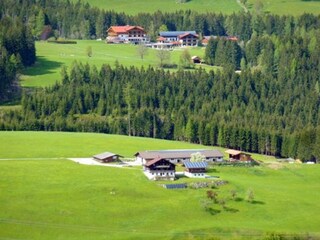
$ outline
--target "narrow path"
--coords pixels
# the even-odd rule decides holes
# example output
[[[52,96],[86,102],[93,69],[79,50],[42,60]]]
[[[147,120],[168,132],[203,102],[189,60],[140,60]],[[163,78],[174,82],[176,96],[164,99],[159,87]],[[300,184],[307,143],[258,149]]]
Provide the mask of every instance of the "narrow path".
[[[248,10],[247,7],[243,4],[242,4],[240,0],[236,0],[238,4],[242,7],[246,14],[247,12],[248,14]]]

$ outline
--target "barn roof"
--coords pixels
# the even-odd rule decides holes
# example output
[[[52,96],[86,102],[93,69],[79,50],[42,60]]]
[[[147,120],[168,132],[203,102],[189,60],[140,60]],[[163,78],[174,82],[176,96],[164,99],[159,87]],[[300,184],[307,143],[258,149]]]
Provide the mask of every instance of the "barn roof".
[[[196,35],[196,31],[163,31],[158,34],[162,37],[177,37],[181,35],[187,34],[191,34]]]
[[[153,159],[158,157],[167,159],[182,158],[190,158],[191,154],[198,153],[198,152],[203,155],[207,158],[216,157],[223,157],[223,155],[220,151],[216,150],[212,150],[194,149],[188,149],[184,150],[165,150],[151,151],[137,152],[134,156],[139,156],[145,159]]]
[[[238,150],[229,149],[225,151],[227,153],[233,155],[238,155],[242,153],[242,152]]]
[[[194,37],[198,38],[198,35],[197,34],[189,33],[185,33],[180,35],[179,36],[180,40],[181,39],[190,35],[194,36]]]
[[[169,162],[169,163],[174,165],[174,164],[167,160],[163,158],[158,157],[146,163],[145,166],[149,167],[150,166],[162,160],[164,160],[168,162]]]
[[[133,26],[127,25],[125,26],[112,26],[106,31],[110,32],[108,31],[112,29],[115,32],[119,34],[122,33],[126,33],[131,30],[136,28],[143,31],[145,30],[142,27],[138,26]]]
[[[185,167],[189,169],[205,168],[208,166],[207,162],[192,162],[186,161],[188,162],[184,162]]]
[[[231,155],[237,155],[242,154],[246,155],[251,156],[251,155],[238,150],[229,149],[225,151],[227,153]]]
[[[103,153],[92,156],[97,159],[104,159],[115,156],[124,157],[118,154],[116,154],[109,152],[105,152]]]

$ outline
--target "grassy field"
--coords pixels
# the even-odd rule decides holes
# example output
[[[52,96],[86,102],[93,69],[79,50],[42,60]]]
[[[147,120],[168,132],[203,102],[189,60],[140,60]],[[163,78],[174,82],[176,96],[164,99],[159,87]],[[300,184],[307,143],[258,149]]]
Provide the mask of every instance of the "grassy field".
[[[119,12],[124,12],[128,14],[134,15],[140,12],[146,12],[150,13],[155,12],[159,10],[165,12],[174,12],[180,10],[187,10],[191,9],[200,12],[221,12],[229,14],[241,10],[240,6],[237,4],[236,0],[192,0],[186,3],[176,3],[179,1],[173,0],[151,0],[145,1],[137,0],[139,1],[121,0],[86,0],[91,4],[89,5],[109,10],[113,10]]]
[[[200,12],[221,12],[225,14],[230,14],[241,10],[242,9],[236,0],[192,0],[186,3],[180,4],[175,0],[153,0],[143,1],[139,0],[135,1],[124,0],[118,1],[120,0],[85,0],[90,3],[90,5],[105,9],[112,10],[119,12],[124,12],[128,14],[134,15],[140,12],[154,12],[158,10],[165,12],[173,12],[179,10],[186,10],[191,9]],[[280,0],[270,0],[266,1],[262,1],[264,5],[264,11],[282,15],[300,15],[306,12],[309,13],[320,14],[320,2],[316,0],[314,1],[290,0],[278,1]],[[249,11],[253,11],[253,5],[258,0],[248,0],[249,6]]]
[[[0,131],[0,139],[2,139],[0,146],[0,159],[25,158],[55,158],[78,157],[88,157],[102,152],[109,151],[117,153],[125,157],[132,158],[136,151],[170,149],[205,149],[214,148],[211,146],[207,146],[178,141],[163,140],[150,138],[136,137],[130,137],[122,135],[101,134],[93,133],[52,132],[38,132]],[[266,162],[271,162],[276,161],[274,157],[257,154],[254,154],[254,159]],[[224,153],[225,148],[217,147],[213,147]],[[16,144],[18,138],[20,144]],[[31,148],[30,145],[35,146]]]
[[[34,158],[34,160],[0,160],[0,239],[177,239],[259,239],[271,232],[290,234],[310,234],[320,236],[319,222],[320,218],[317,210],[320,206],[319,200],[319,166],[287,164],[278,169],[262,166],[252,168],[238,167],[216,167],[210,170],[210,174],[217,176],[230,183],[217,189],[219,199],[226,200],[226,208],[222,208],[219,204],[213,204],[211,212],[205,211],[201,203],[206,197],[206,189],[167,190],[159,186],[159,182],[149,182],[138,168],[113,168],[81,165],[64,159],[54,160],[44,159],[49,157],[78,156],[86,156],[103,151],[116,151],[127,156],[139,150],[149,149],[182,148],[204,148],[184,143],[98,134],[23,132],[0,132],[0,158]],[[254,200],[251,204],[245,200],[248,189],[254,190]],[[231,199],[230,190],[237,190],[237,201]],[[175,182],[185,182],[189,180],[182,178]]]
[[[99,68],[103,64],[109,64],[114,65],[116,61],[125,66],[143,66],[148,67],[149,65],[157,67],[158,61],[156,54],[157,50],[149,49],[147,54],[143,60],[137,55],[137,46],[126,44],[107,44],[103,41],[85,40],[78,40],[76,44],[55,44],[44,42],[36,42],[37,58],[36,64],[32,67],[28,68],[23,72],[22,81],[22,86],[29,87],[48,86],[60,80],[60,72],[63,65],[69,67],[75,60],[95,65]],[[183,49],[177,49],[171,52],[171,63],[179,64],[179,59]],[[191,56],[196,55],[203,57],[204,55],[204,48],[188,48]],[[86,53],[86,50],[88,46],[92,47],[93,56],[89,58]],[[213,67],[206,66],[205,68],[212,69],[216,69]]]
[[[320,1],[316,0],[315,1],[289,0],[282,0],[284,1],[276,0],[269,0],[267,1],[262,1],[264,6],[264,11],[276,14],[283,15],[300,15],[304,13],[307,13],[320,14]],[[252,7],[257,0],[248,0],[250,6],[249,10],[252,11],[253,7]]]

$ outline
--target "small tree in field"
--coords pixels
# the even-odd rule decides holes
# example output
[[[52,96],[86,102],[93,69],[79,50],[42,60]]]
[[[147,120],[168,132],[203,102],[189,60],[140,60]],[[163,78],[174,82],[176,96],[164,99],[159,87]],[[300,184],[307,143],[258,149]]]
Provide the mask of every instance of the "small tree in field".
[[[170,53],[169,51],[164,49],[161,49],[157,51],[156,55],[159,61],[159,66],[162,67],[163,67],[163,66],[165,62],[170,60]]]
[[[218,198],[217,200],[218,194],[218,193],[211,190],[208,190],[207,193],[207,198],[211,200],[216,203],[217,203],[217,202]]]
[[[88,57],[92,57],[92,47],[90,46],[88,46],[86,50],[86,53]]]
[[[247,192],[247,201],[252,203],[254,200],[254,191],[251,189],[250,188]]]
[[[231,197],[234,201],[237,195],[237,191],[236,190],[232,190],[230,191]]]
[[[144,43],[143,45],[142,43],[138,45],[137,48],[137,53],[140,57],[143,61],[144,56],[148,54],[148,48]]]
[[[189,49],[184,49],[181,55],[180,56],[180,66],[183,68],[190,68],[191,64],[191,56],[188,50]]]
[[[192,154],[191,155],[190,162],[201,162],[205,161],[206,157],[199,152],[197,152]]]

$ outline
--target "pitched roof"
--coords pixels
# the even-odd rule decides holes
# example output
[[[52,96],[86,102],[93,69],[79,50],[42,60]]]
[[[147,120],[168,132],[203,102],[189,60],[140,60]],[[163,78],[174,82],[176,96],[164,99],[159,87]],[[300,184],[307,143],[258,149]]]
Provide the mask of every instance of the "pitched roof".
[[[106,152],[92,156],[97,159],[104,159],[115,156],[123,157],[120,155],[109,152]]]
[[[162,37],[177,37],[181,35],[187,34],[191,34],[196,35],[196,31],[162,31],[164,32],[159,32],[159,35]]]
[[[167,160],[163,158],[158,157],[146,163],[145,166],[149,167],[150,166],[162,160],[164,160],[168,162],[169,162],[169,163],[174,165],[174,164]]]
[[[233,155],[238,155],[242,153],[241,151],[230,149],[229,149],[225,151],[227,153]]]
[[[181,39],[187,36],[191,35],[198,38],[198,35],[197,34],[189,33],[186,33],[179,35],[180,40]]]
[[[134,156],[139,156],[145,159],[153,159],[158,157],[166,159],[180,158],[190,158],[191,154],[199,152],[203,155],[208,158],[215,157],[223,157],[223,155],[220,151],[216,150],[212,150],[194,149],[187,149],[185,150],[165,150],[151,151],[137,152]]]
[[[119,34],[122,33],[126,33],[131,30],[135,28],[139,29],[140,30],[144,31],[144,29],[142,27],[138,26],[133,26],[128,25],[124,26],[112,26],[106,31],[110,32],[108,31],[112,29],[115,32]]]
[[[189,169],[204,168],[206,168],[208,166],[207,162],[193,162],[187,161],[185,162],[184,163],[185,167]]]

